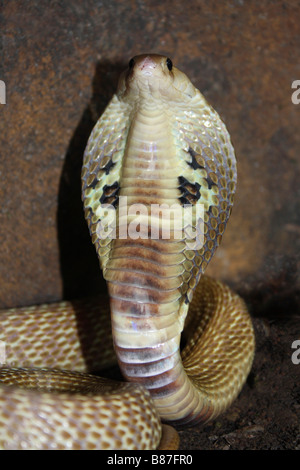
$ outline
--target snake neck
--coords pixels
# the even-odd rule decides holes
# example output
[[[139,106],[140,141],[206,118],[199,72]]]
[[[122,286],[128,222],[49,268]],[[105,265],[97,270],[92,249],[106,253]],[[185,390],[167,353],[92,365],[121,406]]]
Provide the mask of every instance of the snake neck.
[[[221,367],[225,361],[202,359],[208,344],[202,338],[189,363],[181,361],[179,350],[180,337],[188,308],[194,294],[196,285],[221,241],[232,206],[236,183],[236,168],[234,152],[228,132],[217,114],[183,74],[176,69],[170,73],[169,61],[164,58],[145,56],[134,59],[122,78],[117,92],[94,128],[85,152],[82,176],[85,214],[110,293],[113,338],[121,370],[128,380],[141,383],[149,389],[162,419],[182,424],[210,419],[226,407],[234,395],[226,385],[232,383],[230,372],[227,382],[223,380]],[[191,209],[188,221],[183,213],[175,213],[178,207]],[[231,344],[226,346],[230,357],[237,341],[230,335]],[[223,315],[222,310],[217,308],[217,315]],[[220,343],[227,342],[226,334]],[[164,210],[166,206],[169,211],[166,216]],[[178,227],[178,220],[184,227]]]
[[[180,338],[188,305],[184,302],[182,289],[185,258],[184,254],[185,242],[183,238],[175,238],[170,232],[170,237],[153,239],[150,235],[156,230],[162,235],[161,220],[153,207],[158,204],[178,204],[178,173],[180,166],[177,161],[176,149],[171,139],[170,118],[162,108],[148,106],[137,111],[128,136],[127,152],[124,158],[119,196],[127,197],[128,214],[133,204],[143,204],[152,215],[150,228],[150,218],[140,217],[139,222],[140,237],[134,237],[129,233],[134,221],[128,216],[127,227],[128,237],[114,240],[104,274],[107,281],[111,302],[112,328],[115,348],[122,373],[128,380],[141,383],[149,389],[162,418],[171,421],[177,420],[178,414],[173,412],[174,406],[180,408],[186,405],[186,400],[191,401],[191,409],[194,408],[192,389],[186,397],[187,390],[181,387],[184,382],[188,383],[181,361],[179,349]],[[119,227],[124,224],[123,219],[119,218]]]

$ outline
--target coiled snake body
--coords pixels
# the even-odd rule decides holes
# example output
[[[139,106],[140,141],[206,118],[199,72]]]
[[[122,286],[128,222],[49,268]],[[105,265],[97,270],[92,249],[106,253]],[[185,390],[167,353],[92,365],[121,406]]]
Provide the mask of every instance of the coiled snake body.
[[[6,311],[0,317],[1,340],[6,344],[6,363],[23,368],[4,367],[0,369],[0,447],[5,448],[87,448],[135,449],[157,448],[161,438],[161,420],[179,425],[187,425],[210,420],[226,409],[241,390],[252,364],[254,345],[252,324],[243,301],[226,286],[203,275],[205,269],[220,242],[231,210],[236,184],[236,162],[229,135],[222,121],[184,74],[174,67],[170,59],[155,54],[134,57],[120,79],[117,91],[93,130],[86,148],[82,172],[82,190],[85,214],[109,291],[113,341],[120,368],[128,383],[119,384],[88,375],[58,370],[94,371],[102,362],[100,347],[109,341],[107,332],[101,337],[104,325],[98,310],[105,310],[101,301],[97,307],[87,306],[84,315],[82,303],[72,304],[68,303]],[[177,230],[176,216],[167,228],[165,207],[191,207],[191,218]],[[184,325],[187,330],[186,346],[180,356],[180,340]],[[161,447],[176,445],[169,442]]]

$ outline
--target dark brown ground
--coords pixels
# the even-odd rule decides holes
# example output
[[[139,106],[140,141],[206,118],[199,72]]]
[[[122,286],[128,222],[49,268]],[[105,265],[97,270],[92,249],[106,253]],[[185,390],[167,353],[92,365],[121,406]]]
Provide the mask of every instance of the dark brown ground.
[[[255,325],[257,344],[256,356],[252,370],[247,382],[239,397],[227,412],[212,423],[200,429],[189,429],[180,432],[182,450],[194,449],[243,450],[278,450],[295,449],[300,450],[300,430],[299,426],[300,406],[300,393],[299,389],[300,371],[299,365],[294,365],[291,360],[292,353],[296,350],[290,348],[294,338],[295,326],[292,321],[289,325],[280,320],[274,321],[255,319]]]
[[[79,298],[105,288],[83,216],[80,195],[80,170],[84,148],[95,119],[103,110],[115,88],[118,76],[132,55],[144,52],[166,53],[187,74],[222,116],[231,134],[238,160],[239,179],[235,207],[222,244],[208,270],[208,274],[226,281],[245,297],[254,318],[257,337],[257,351],[252,373],[239,398],[224,416],[203,429],[181,431],[181,449],[300,449],[300,399],[299,390],[300,366],[291,362],[291,343],[300,337],[300,184],[300,135],[299,131],[300,105],[291,103],[292,81],[300,80],[299,55],[300,31],[299,21],[300,5],[298,1],[201,1],[87,0],[50,2],[33,0],[23,2],[11,1],[0,2],[0,80],[6,81],[7,105],[0,105],[0,307],[27,305],[66,298]]]

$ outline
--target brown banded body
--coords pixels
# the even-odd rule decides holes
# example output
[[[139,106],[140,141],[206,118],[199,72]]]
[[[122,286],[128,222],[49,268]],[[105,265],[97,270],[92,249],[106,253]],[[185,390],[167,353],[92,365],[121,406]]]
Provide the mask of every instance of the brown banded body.
[[[142,55],[132,59],[120,79],[118,90],[92,132],[85,154],[83,169],[83,197],[86,216],[108,286],[110,298],[113,337],[120,367],[127,380],[143,384],[150,392],[162,419],[180,424],[210,419],[227,406],[237,394],[249,371],[253,354],[252,326],[244,305],[240,303],[241,332],[245,330],[250,337],[249,345],[241,345],[247,365],[242,372],[236,368],[234,382],[216,378],[209,372],[210,387],[206,384],[207,374],[202,371],[204,356],[199,356],[199,366],[203,374],[203,386],[200,378],[195,379],[195,365],[189,370],[188,360],[184,369],[180,355],[180,340],[189,306],[199,280],[221,240],[231,211],[236,185],[236,161],[229,135],[223,122],[185,75],[174,67],[170,59],[156,55]],[[170,237],[162,237],[166,213],[162,208],[184,208],[190,206],[193,214],[189,226],[185,227],[182,210],[174,211],[173,226],[189,229],[170,231]],[[104,238],[98,235],[104,232],[105,209],[102,202],[113,205],[115,216],[108,219]],[[221,336],[219,340],[225,348],[224,356],[232,354],[236,345]],[[230,368],[226,358],[220,357],[218,367]],[[201,216],[197,217],[199,207]]]
[[[241,390],[251,366],[254,350],[253,328],[244,302],[225,285],[202,275],[221,240],[231,211],[236,184],[236,161],[228,132],[220,118],[186,76],[176,68],[168,58],[156,55],[134,57],[120,79],[117,91],[93,130],[86,148],[82,172],[82,192],[85,215],[108,287],[111,319],[105,314],[109,311],[102,299],[94,304],[69,302],[3,311],[0,316],[0,345],[6,345],[4,367],[0,367],[0,449],[131,449],[178,448],[178,434],[168,426],[161,426],[161,421],[187,425],[210,420],[226,409]],[[123,374],[129,383],[106,382],[101,378],[85,374],[111,362],[113,348],[104,349],[112,342]],[[184,327],[186,332],[186,346],[180,355],[180,340]]]

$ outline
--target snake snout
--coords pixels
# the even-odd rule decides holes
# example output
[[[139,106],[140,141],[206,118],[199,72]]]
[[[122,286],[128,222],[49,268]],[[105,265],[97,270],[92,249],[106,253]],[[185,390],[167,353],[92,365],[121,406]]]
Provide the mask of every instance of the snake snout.
[[[138,68],[143,74],[144,75],[152,75],[152,74],[155,68],[156,70],[157,65],[153,59],[149,56],[146,56],[145,59],[142,60],[140,64],[138,64]]]

